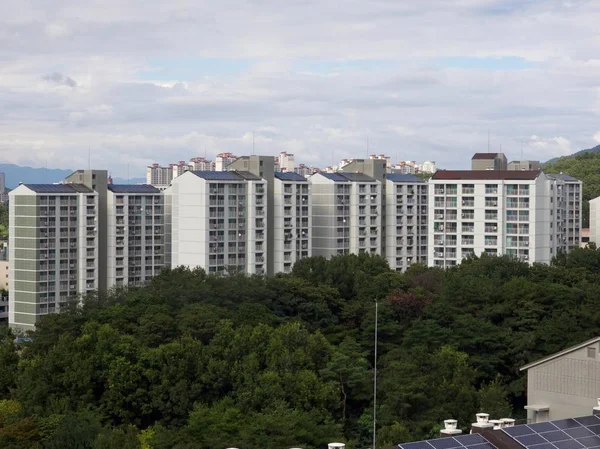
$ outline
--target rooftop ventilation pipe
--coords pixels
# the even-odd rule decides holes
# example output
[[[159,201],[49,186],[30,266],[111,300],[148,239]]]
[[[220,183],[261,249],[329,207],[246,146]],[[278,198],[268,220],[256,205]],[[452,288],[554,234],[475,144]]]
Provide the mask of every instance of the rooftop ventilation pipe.
[[[515,423],[515,419],[509,418],[502,418],[500,419],[501,423],[501,427],[504,428],[510,427],[514,427]]]
[[[476,413],[476,422],[471,424],[471,433],[481,433],[482,430],[487,429],[493,429],[494,425],[489,422],[489,414],[485,413]]]
[[[440,435],[441,437],[445,437],[457,435],[461,434],[463,432],[459,429],[457,429],[457,420],[453,419],[446,419],[448,420],[444,420],[444,427],[445,428],[440,431]]]
[[[489,423],[493,424],[494,427],[492,428],[495,430],[497,430],[502,428],[502,421],[500,420],[489,420]]]
[[[345,445],[346,444],[337,442],[339,443],[333,442],[335,443],[329,443],[328,445],[328,449],[345,449]]]

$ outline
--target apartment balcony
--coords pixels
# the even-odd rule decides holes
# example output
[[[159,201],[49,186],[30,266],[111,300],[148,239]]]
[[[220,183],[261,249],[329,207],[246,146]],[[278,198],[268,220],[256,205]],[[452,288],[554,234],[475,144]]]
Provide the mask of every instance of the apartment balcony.
[[[485,228],[485,232],[488,233],[496,233],[497,231],[497,226],[486,226]]]
[[[485,206],[488,207],[496,207],[498,206],[498,202],[496,200],[488,201],[486,199]]]

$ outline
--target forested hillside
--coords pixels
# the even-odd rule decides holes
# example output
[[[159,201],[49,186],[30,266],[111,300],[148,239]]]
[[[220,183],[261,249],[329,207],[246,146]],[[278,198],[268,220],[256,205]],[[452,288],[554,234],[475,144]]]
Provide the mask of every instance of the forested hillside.
[[[231,446],[247,449],[323,448],[328,441],[343,440],[349,449],[370,447],[372,426],[373,346],[375,300],[379,303],[378,447],[435,435],[443,419],[456,418],[466,428],[479,410],[494,417],[523,417],[524,379],[519,366],[599,334],[600,252],[582,248],[562,257],[556,266],[532,266],[506,258],[476,258],[446,272],[414,265],[406,275],[390,271],[384,259],[365,255],[306,259],[296,264],[291,276],[219,278],[197,270],[174,269],[154,278],[146,288],[115,291],[103,298],[87,297],[82,309],[72,305],[67,313],[46,316],[30,341],[14,347],[12,335],[4,335],[0,348],[0,447],[4,449],[129,449],[224,449]]]
[[[574,155],[560,158],[544,165],[543,170],[546,173],[563,173],[575,177],[583,182],[582,202],[582,214],[583,227],[589,227],[589,200],[600,196],[600,153],[594,149],[585,151]],[[596,148],[600,151],[600,146]]]

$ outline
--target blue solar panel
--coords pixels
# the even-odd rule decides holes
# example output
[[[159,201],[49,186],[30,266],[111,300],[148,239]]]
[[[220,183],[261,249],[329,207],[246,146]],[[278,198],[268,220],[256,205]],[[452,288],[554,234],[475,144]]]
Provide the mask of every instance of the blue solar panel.
[[[475,433],[472,434],[460,435],[453,438],[465,446],[469,446],[477,444],[486,443],[487,441],[484,437],[479,434]]]
[[[404,449],[432,449],[432,446],[426,441],[419,441],[417,442],[407,443],[400,445],[398,445]]]
[[[573,439],[568,440],[560,441],[553,443],[558,449],[579,449],[584,447],[582,444]]]
[[[556,449],[556,448],[552,443],[546,442],[545,443],[529,446],[528,449]]]
[[[600,434],[600,424],[596,425],[586,427],[595,434]]]
[[[525,425],[520,425],[513,427],[506,428],[505,427],[504,432],[513,437],[534,434],[535,432],[527,426]]]
[[[587,416],[576,418],[574,418],[575,420],[585,426],[589,426],[593,425],[600,424],[600,419],[593,415],[591,416]]]
[[[230,180],[237,181],[243,178],[236,174],[236,172],[230,171],[193,171],[194,174],[199,177],[208,180],[223,180],[225,181]]]
[[[563,431],[573,438],[578,438],[595,435],[590,431],[584,427],[577,427],[579,428],[566,429]]]
[[[560,429],[567,429],[581,426],[582,425],[573,419],[562,419],[564,420],[552,421],[554,425]]]
[[[108,187],[109,190],[116,193],[146,193],[157,194],[161,192],[156,188],[151,185],[142,184],[136,185],[123,185],[109,184]]]
[[[594,436],[586,437],[577,439],[577,441],[584,445],[587,448],[591,448],[595,447],[600,446],[600,437],[599,437],[595,435]]]
[[[539,434],[546,439],[548,441],[552,442],[566,440],[570,439],[571,437],[562,431],[554,431],[550,432],[547,432]]]
[[[446,449],[457,448],[462,447],[460,443],[453,438],[446,437],[428,441],[435,449]]]
[[[542,423],[529,424],[528,427],[534,431],[538,433],[553,431],[559,429],[550,422],[540,422]]]
[[[337,173],[327,173],[321,172],[320,174],[326,178],[336,182],[349,182],[348,179],[344,177]]]
[[[488,442],[485,443],[468,446],[468,449],[497,449],[494,445]]]
[[[307,179],[303,176],[296,173],[288,172],[278,172],[274,173],[275,178],[282,180],[296,181],[307,182]]]
[[[546,442],[546,440],[539,435],[537,434],[530,434],[532,435],[516,436],[515,439],[519,442],[524,446],[527,447],[534,445],[539,444]]]

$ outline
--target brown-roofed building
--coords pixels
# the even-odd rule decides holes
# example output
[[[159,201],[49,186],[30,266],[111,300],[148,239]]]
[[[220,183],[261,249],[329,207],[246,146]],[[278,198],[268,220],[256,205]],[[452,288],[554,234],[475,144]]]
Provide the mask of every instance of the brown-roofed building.
[[[502,153],[475,153],[472,158],[472,164],[471,166],[472,170],[507,170],[507,160],[506,156]]]

